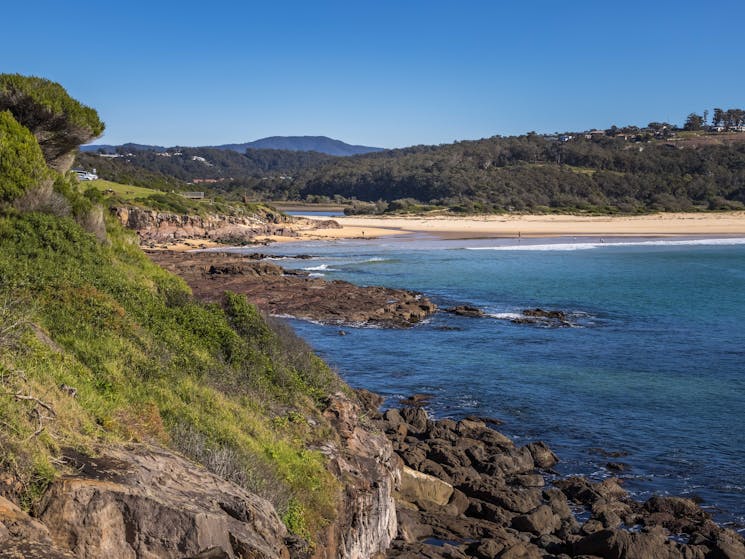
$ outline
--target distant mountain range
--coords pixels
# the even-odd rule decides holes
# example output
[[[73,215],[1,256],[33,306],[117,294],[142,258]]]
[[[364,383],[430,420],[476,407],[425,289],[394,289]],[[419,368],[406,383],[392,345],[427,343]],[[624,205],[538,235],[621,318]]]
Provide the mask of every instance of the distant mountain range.
[[[243,154],[248,149],[253,149],[297,151],[311,151],[336,156],[350,156],[374,152],[385,151],[382,148],[348,144],[342,141],[323,136],[273,136],[246,143],[236,144],[227,144],[216,146],[204,146],[216,149],[235,151]],[[115,153],[117,149],[122,148],[134,151],[146,151],[163,152],[173,149],[161,146],[147,145],[132,143],[126,143],[121,145],[87,145],[80,148],[83,152],[98,152],[102,150],[107,153]]]

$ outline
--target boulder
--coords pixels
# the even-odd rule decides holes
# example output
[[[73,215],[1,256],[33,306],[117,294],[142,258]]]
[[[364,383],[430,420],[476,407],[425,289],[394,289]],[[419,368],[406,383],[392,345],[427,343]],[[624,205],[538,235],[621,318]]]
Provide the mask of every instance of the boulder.
[[[532,457],[536,467],[545,470],[551,468],[559,462],[558,458],[545,443],[539,441],[526,445]]]
[[[522,532],[529,532],[538,535],[550,534],[559,529],[561,525],[561,520],[548,505],[542,505],[530,513],[513,518],[512,527]]]
[[[228,557],[252,555],[263,558],[287,559],[289,554],[284,542],[286,529],[270,503],[166,450],[139,445],[125,447],[100,448],[95,458],[72,453],[67,457],[76,463],[79,473],[54,480],[40,507],[39,519],[47,526],[54,541],[61,548],[69,550],[79,557],[105,557],[109,559],[128,559],[136,557],[180,558],[191,555],[195,556],[212,548],[220,548]]]
[[[633,533],[622,530],[610,530],[606,529],[590,534],[575,544],[574,549],[575,554],[582,555],[592,555],[610,559],[683,559],[683,555],[674,542],[668,539],[666,533],[661,529],[655,529],[645,532]]]
[[[433,476],[419,472],[408,467],[404,466],[401,475],[401,485],[399,493],[401,498],[407,501],[420,505],[424,505],[433,504],[441,507],[448,504],[453,493],[453,486]]]

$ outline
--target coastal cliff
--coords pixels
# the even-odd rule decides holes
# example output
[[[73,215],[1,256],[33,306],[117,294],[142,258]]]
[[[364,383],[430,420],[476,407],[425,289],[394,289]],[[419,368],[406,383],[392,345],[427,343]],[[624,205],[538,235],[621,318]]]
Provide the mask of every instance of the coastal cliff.
[[[111,213],[125,227],[135,231],[143,245],[152,245],[185,240],[194,240],[211,241],[226,244],[245,244],[253,242],[256,237],[271,235],[294,237],[298,236],[298,231],[320,229],[341,228],[337,222],[330,220],[314,220],[290,216],[268,210],[259,210],[249,215],[226,215],[222,214],[184,215],[142,208],[134,206],[120,206],[111,209]]]
[[[337,479],[341,489],[336,502],[336,520],[317,535],[314,546],[290,533],[270,502],[162,447],[144,444],[106,445],[95,448],[89,456],[68,448],[61,456],[73,469],[50,484],[31,516],[7,499],[0,497],[0,557],[51,558],[101,558],[120,559],[156,557],[160,559],[203,558],[207,559],[248,558],[285,559],[307,557],[322,559],[360,559],[372,557],[385,551],[397,534],[396,512],[393,494],[400,476],[390,443],[382,434],[360,424],[359,405],[341,393],[331,397],[325,412],[338,436],[324,444],[321,450],[327,457],[329,470]]]

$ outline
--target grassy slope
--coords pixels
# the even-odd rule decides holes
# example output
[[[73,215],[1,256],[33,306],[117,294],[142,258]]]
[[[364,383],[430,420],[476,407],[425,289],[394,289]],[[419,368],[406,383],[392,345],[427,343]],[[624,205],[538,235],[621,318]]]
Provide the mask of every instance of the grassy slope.
[[[98,442],[145,441],[173,447],[273,501],[293,532],[310,534],[332,518],[336,487],[319,453],[307,450],[308,444],[331,435],[317,408],[319,399],[342,384],[329,368],[289,331],[275,331],[243,297],[227,295],[223,307],[195,303],[185,283],[149,262],[128,233],[109,223],[111,245],[101,245],[73,221],[42,214],[8,213],[0,216],[0,474],[14,483],[7,492],[30,508],[53,476],[65,468],[55,461],[63,447],[90,449]],[[53,415],[33,401],[17,399],[14,394],[31,395],[51,405],[57,416],[53,419],[38,418]],[[74,399],[58,387],[64,384],[78,389]]]
[[[251,216],[257,214],[278,213],[275,209],[263,204],[247,203],[236,201],[227,201],[217,198],[207,198],[200,200],[187,199],[181,194],[125,184],[100,179],[98,180],[80,182],[79,189],[96,193],[90,197],[95,201],[111,206],[132,205],[148,209],[187,215],[206,215],[210,214],[236,216]]]
[[[162,193],[162,191],[143,187],[121,184],[114,182],[101,179],[82,183],[82,186],[87,186],[95,188],[103,193],[109,190],[113,191],[116,196],[126,201],[132,201],[136,199]]]

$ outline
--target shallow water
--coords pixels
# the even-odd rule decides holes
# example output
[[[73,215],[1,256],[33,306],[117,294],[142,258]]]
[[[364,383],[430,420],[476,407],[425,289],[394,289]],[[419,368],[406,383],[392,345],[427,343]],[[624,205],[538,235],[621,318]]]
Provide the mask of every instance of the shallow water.
[[[360,284],[379,284],[422,291],[441,306],[471,303],[493,316],[477,320],[439,312],[426,323],[405,331],[346,327],[347,336],[338,336],[338,328],[292,320],[295,329],[353,385],[379,392],[392,400],[415,393],[432,393],[430,409],[438,417],[475,413],[505,420],[501,430],[523,444],[541,438],[561,456],[560,472],[602,477],[611,475],[606,466],[609,461],[626,463],[631,469],[619,475],[640,499],[656,492],[699,497],[719,521],[745,523],[745,299],[745,240],[592,239],[435,241],[423,238],[288,244],[272,249],[281,254],[306,253],[317,255],[313,260],[282,260],[282,266],[304,268],[330,279],[344,279]],[[508,319],[527,308],[561,309],[571,313],[572,328],[551,328],[513,323]],[[629,453],[623,457],[609,458],[603,452]]]

